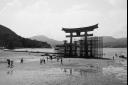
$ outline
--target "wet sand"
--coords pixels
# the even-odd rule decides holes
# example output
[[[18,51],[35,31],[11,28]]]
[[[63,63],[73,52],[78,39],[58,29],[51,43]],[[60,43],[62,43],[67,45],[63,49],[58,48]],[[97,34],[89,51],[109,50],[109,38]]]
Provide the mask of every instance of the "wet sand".
[[[41,56],[40,56],[37,54],[31,54],[31,55],[27,53],[13,53],[9,52],[10,57],[12,53],[14,57],[14,55],[16,56],[25,57],[32,57],[31,59],[25,58],[23,65],[22,63],[21,65],[18,61],[19,58],[15,59],[14,62],[14,66],[13,68],[9,68],[7,67],[7,63],[0,63],[0,85],[127,85],[127,66],[124,66],[123,63],[120,62],[124,60],[109,60],[87,59],[83,59],[75,58],[77,59],[71,58],[67,58],[63,59],[63,65],[55,59],[56,60],[52,60],[46,61],[46,64],[43,64],[43,62],[40,66],[39,60]],[[8,56],[5,54],[9,54],[8,53],[4,53],[4,55],[4,56]],[[34,57],[39,57],[37,58]]]

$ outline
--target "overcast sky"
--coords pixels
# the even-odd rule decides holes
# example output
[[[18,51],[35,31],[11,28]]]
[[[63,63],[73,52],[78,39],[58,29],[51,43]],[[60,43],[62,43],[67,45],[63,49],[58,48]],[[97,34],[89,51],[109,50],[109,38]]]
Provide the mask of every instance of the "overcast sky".
[[[24,37],[29,37],[37,35],[44,35],[57,40],[61,40],[65,39],[65,34],[62,30],[62,27],[84,27],[92,25],[99,23],[99,27],[98,29],[94,31],[94,35],[105,36],[122,37],[126,37],[127,33],[127,0],[0,0],[0,24],[10,28],[18,34]]]

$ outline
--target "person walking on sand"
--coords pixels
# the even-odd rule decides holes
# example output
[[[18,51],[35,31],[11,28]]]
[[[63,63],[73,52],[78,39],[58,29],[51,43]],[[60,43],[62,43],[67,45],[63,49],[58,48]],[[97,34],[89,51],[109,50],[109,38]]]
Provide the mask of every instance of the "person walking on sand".
[[[42,64],[42,59],[40,57],[40,64]]]
[[[114,61],[114,57],[113,55],[113,59]]]
[[[10,59],[7,59],[8,67],[10,67]]]
[[[70,69],[70,75],[72,75],[72,69]]]
[[[23,58],[21,58],[21,63],[23,63]]]
[[[44,65],[45,63],[45,59],[43,59]]]
[[[63,65],[63,59],[61,57],[61,65]]]
[[[52,55],[50,55],[50,58],[52,62]]]

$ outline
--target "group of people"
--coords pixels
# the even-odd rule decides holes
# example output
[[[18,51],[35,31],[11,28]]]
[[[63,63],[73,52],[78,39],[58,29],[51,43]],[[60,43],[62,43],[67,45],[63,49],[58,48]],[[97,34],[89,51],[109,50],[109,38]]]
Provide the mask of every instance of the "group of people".
[[[113,60],[115,60],[115,57],[126,59],[128,58],[124,56],[126,55],[120,54],[122,55],[118,55],[116,52],[114,57],[113,55]]]
[[[118,56],[116,52],[114,56],[113,55],[113,60],[115,60],[115,57],[119,57]]]
[[[10,59],[7,59],[7,61],[8,67],[12,68],[14,65],[14,61]],[[58,57],[56,58],[58,63],[60,59],[61,65],[63,65],[63,59]],[[43,58],[40,59],[40,64],[44,63],[45,65],[46,61],[44,58]],[[22,63],[23,65],[24,60],[22,57],[20,60],[21,65]],[[47,58],[47,62],[50,57],[50,61],[51,60],[54,58],[52,56],[48,57]]]
[[[44,63],[45,65],[45,59],[43,58],[40,59],[40,64]]]
[[[56,58],[58,63],[60,59],[61,65],[63,65],[63,58],[56,57],[58,58]]]
[[[7,59],[7,61],[8,67],[12,68],[14,65],[14,61],[10,59]],[[23,58],[21,58],[20,63],[23,63]]]
[[[58,57],[56,57],[58,63],[60,60],[61,65],[63,65],[63,59]],[[44,58],[40,58],[40,64],[44,63],[45,65],[46,61]],[[50,56],[46,58],[48,62],[49,58],[52,62],[53,58],[54,57]]]

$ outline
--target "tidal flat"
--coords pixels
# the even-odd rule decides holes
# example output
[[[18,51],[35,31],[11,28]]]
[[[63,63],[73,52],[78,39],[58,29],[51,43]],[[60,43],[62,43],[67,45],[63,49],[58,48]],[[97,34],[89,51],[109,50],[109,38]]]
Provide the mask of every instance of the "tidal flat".
[[[13,59],[14,61],[14,67],[12,68],[8,68],[8,66],[6,62],[1,62],[0,65],[0,85],[127,85],[127,60],[118,58],[115,58],[115,60],[109,59],[111,60],[97,59],[90,59],[72,58],[63,58],[63,64],[62,64],[55,59],[46,61],[45,65],[44,63],[40,64],[40,58],[44,57],[44,60],[46,56],[39,56],[42,54],[36,53],[31,53],[31,54],[27,52],[19,52],[5,51],[1,51],[0,56],[1,61],[5,60],[8,58]],[[24,60],[24,63],[22,64],[21,65],[20,60],[23,56]]]

